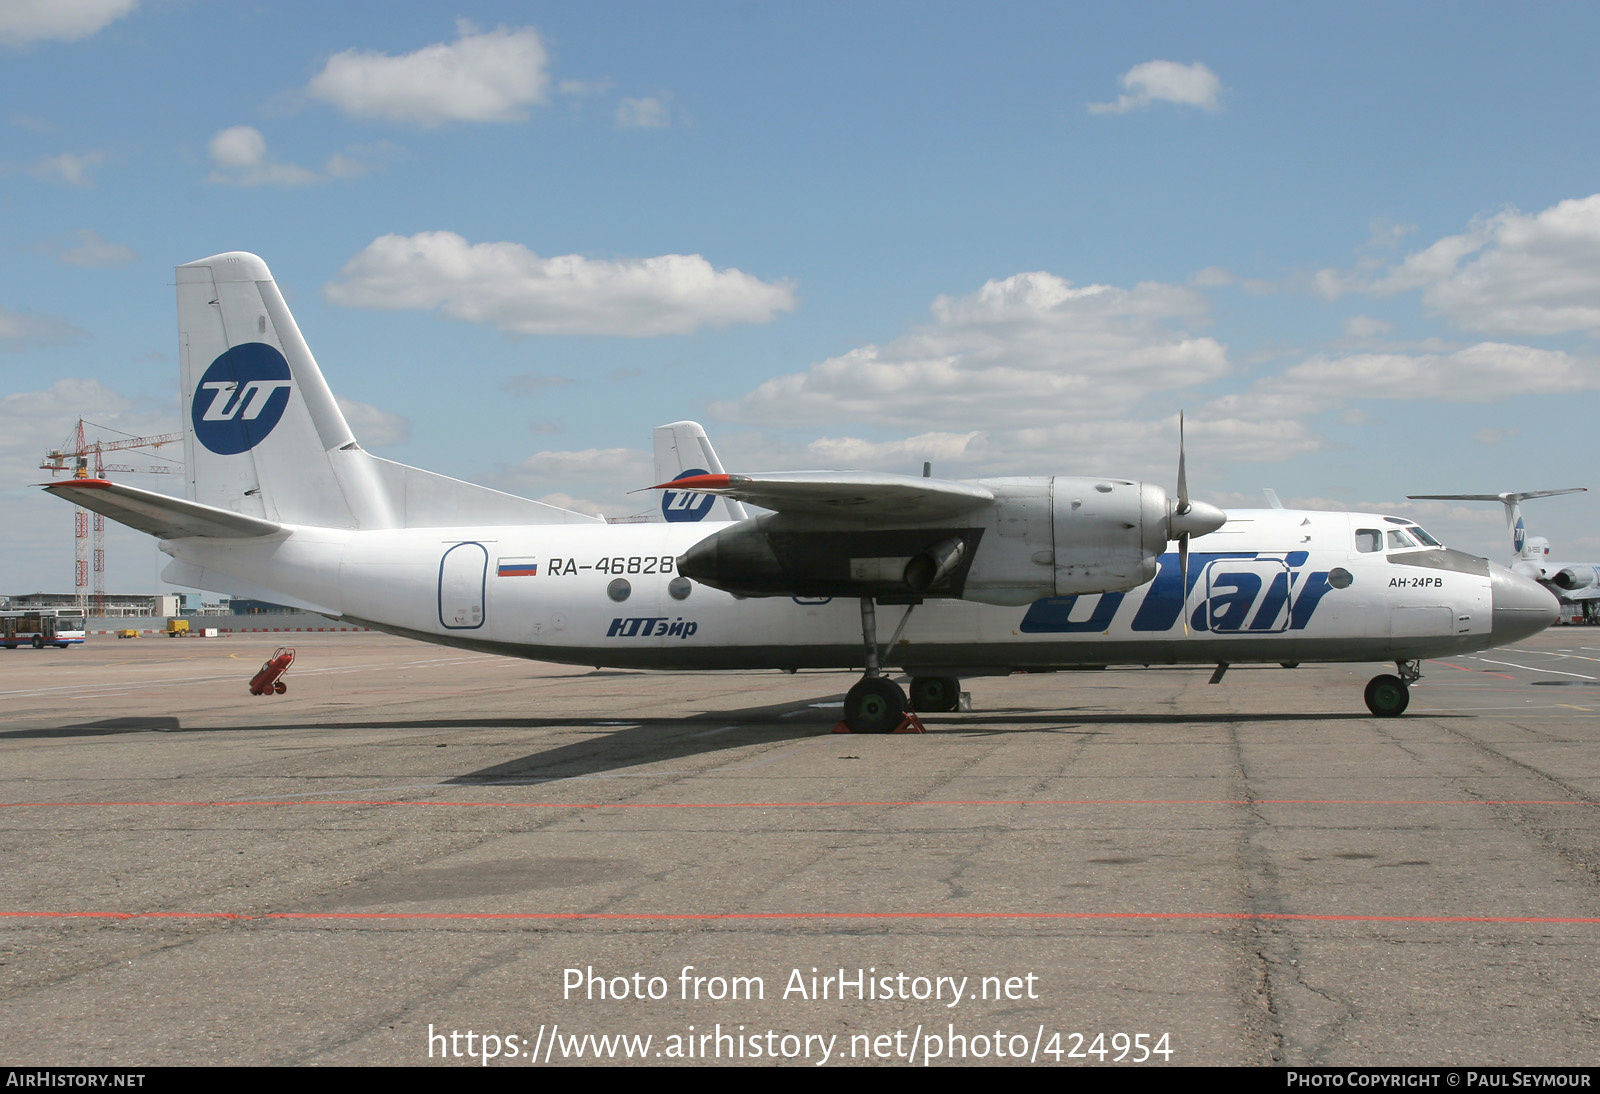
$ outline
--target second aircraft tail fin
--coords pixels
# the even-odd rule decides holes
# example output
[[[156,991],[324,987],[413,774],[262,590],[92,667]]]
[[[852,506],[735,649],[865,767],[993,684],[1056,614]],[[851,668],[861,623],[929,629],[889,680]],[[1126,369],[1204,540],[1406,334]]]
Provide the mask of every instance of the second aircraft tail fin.
[[[1513,560],[1542,564],[1549,552],[1549,542],[1545,537],[1528,537],[1519,503],[1525,500],[1581,492],[1586,492],[1586,488],[1564,488],[1564,489],[1522,492],[1508,492],[1493,494],[1408,495],[1413,500],[1499,501],[1505,509],[1508,531],[1512,540]]]
[[[663,483],[704,474],[724,474],[724,469],[703,427],[693,421],[680,421],[656,427],[653,433],[656,482]],[[669,490],[663,492],[660,505],[662,517],[669,522],[726,521],[742,521],[748,517],[744,506],[736,500],[705,494]]]

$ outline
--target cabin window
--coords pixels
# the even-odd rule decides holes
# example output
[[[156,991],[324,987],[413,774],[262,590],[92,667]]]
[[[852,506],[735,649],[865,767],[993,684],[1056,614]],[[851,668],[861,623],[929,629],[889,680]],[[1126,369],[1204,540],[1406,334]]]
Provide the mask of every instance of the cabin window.
[[[1383,534],[1381,530],[1375,529],[1357,529],[1356,534],[1356,544],[1358,552],[1367,553],[1375,552],[1382,549],[1383,541]]]

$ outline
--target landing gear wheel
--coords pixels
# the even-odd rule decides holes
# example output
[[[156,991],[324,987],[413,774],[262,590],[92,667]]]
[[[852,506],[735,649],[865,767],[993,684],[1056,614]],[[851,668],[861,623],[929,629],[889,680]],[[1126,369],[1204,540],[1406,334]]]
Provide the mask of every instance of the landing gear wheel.
[[[913,677],[910,688],[910,708],[920,713],[938,713],[955,711],[958,706],[960,682],[956,677]]]
[[[844,705],[844,721],[853,733],[892,733],[903,721],[906,708],[906,696],[897,684],[881,677],[868,677],[861,680],[848,691]]]
[[[1409,702],[1409,687],[1401,678],[1388,674],[1382,674],[1373,678],[1366,687],[1364,695],[1365,702],[1372,714],[1382,717],[1392,717],[1400,715],[1407,709]]]

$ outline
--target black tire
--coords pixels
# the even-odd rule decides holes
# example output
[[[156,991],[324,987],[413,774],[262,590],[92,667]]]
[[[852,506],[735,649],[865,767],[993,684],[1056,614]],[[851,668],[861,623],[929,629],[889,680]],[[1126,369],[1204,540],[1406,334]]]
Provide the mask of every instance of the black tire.
[[[957,709],[959,698],[960,680],[954,677],[919,677],[912,677],[909,693],[910,709],[923,713],[937,713],[950,712]]]
[[[32,640],[33,649],[43,649],[45,644],[42,636],[34,636]]]
[[[1383,674],[1373,678],[1365,688],[1364,698],[1369,710],[1373,715],[1381,717],[1395,717],[1403,713],[1409,705],[1409,686],[1398,677],[1390,674]]]
[[[906,709],[906,697],[900,687],[891,681],[880,677],[864,678],[848,691],[844,705],[844,719],[848,727],[855,733],[892,733],[903,722]]]

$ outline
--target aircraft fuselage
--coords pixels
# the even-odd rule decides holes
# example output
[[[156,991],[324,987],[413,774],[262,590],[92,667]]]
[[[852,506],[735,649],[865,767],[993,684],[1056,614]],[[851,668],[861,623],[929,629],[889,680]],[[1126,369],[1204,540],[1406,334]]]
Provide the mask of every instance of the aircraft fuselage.
[[[847,598],[739,598],[678,576],[676,558],[723,525],[654,523],[355,531],[297,527],[282,536],[242,540],[201,538],[164,541],[162,549],[210,577],[248,582],[254,592],[411,638],[497,653],[574,664],[658,669],[851,668],[863,664],[858,601]],[[1223,529],[1193,541],[1187,590],[1181,588],[1176,553],[1163,555],[1156,579],[1130,591],[1047,598],[1017,608],[931,598],[916,606],[884,660],[885,667],[959,675],[1081,665],[1413,660],[1484,649],[1532,634],[1549,623],[1554,603],[1539,587],[1475,556],[1438,548],[1363,553],[1356,548],[1356,526],[1383,526],[1383,516],[1320,511],[1236,511]],[[880,607],[885,636],[899,625],[904,606]]]

